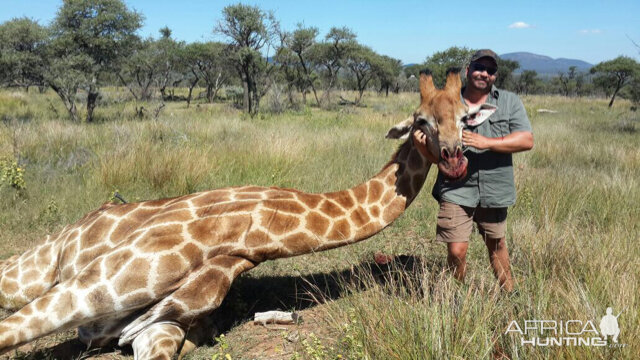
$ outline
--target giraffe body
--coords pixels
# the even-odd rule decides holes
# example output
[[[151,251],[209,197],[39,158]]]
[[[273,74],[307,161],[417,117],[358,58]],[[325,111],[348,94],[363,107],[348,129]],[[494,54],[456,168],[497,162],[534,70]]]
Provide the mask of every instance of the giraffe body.
[[[251,186],[227,188],[197,193],[175,198],[130,204],[106,204],[61,231],[57,236],[47,238],[44,244],[0,264],[0,306],[19,310],[0,323],[0,353],[57,331],[78,327],[80,339],[91,346],[100,346],[113,339],[119,339],[119,345],[132,344],[136,358],[170,358],[180,350],[190,326],[219,306],[236,277],[266,260],[292,256],[344,246],[367,238],[379,232],[403,213],[422,187],[431,165],[439,156],[432,151],[434,144],[423,144],[411,138],[402,145],[389,163],[370,180],[347,190],[321,194],[311,194],[292,189],[270,188]],[[414,124],[415,129],[429,135],[427,127]],[[427,109],[424,92],[421,85],[422,105]],[[421,75],[421,84],[431,79]]]

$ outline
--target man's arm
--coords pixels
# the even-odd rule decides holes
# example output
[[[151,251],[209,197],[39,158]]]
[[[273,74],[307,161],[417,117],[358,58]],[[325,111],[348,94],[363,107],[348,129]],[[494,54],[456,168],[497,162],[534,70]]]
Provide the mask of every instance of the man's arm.
[[[503,137],[497,138],[491,138],[464,130],[462,136],[462,141],[464,145],[474,147],[478,149],[487,149],[495,152],[504,153],[512,153],[529,150],[533,148],[534,144],[533,134],[528,131],[517,131]]]

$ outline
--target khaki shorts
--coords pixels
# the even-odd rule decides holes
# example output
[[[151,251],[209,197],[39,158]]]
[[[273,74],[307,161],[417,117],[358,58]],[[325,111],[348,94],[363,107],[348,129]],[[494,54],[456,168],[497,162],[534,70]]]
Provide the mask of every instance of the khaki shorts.
[[[438,216],[436,240],[442,242],[468,242],[473,229],[473,222],[476,222],[479,231],[482,236],[494,239],[499,239],[505,236],[507,211],[507,208],[497,208],[467,207],[443,201],[441,201]]]

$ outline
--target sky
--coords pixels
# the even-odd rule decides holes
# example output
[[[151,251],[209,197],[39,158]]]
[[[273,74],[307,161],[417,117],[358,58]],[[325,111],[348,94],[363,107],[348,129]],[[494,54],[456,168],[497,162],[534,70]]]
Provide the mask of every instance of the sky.
[[[272,10],[283,30],[294,30],[298,23],[319,28],[319,40],[333,27],[345,26],[356,32],[358,41],[373,48],[376,52],[402,60],[404,64],[420,63],[433,53],[454,46],[465,46],[469,48],[491,48],[499,54],[524,51],[552,57],[584,60],[593,64],[624,55],[640,60],[640,51],[631,40],[640,45],[640,0],[574,0],[536,1],[527,0],[459,1],[328,0],[314,1],[295,0],[241,1],[245,4],[257,5],[264,10]],[[222,8],[239,1],[201,0],[194,1],[136,0],[124,0],[128,7],[144,14],[145,21],[139,35],[158,37],[158,30],[166,25],[173,30],[173,38],[190,42],[197,41],[224,40],[212,31],[216,23],[222,19]],[[49,25],[63,1],[57,0],[0,0],[0,22],[24,16],[37,20],[41,25]]]

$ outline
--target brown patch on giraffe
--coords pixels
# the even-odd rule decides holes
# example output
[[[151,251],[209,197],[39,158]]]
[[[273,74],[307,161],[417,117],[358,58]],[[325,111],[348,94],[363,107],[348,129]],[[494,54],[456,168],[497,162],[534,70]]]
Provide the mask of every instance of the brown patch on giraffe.
[[[227,190],[214,190],[206,192],[199,196],[195,198],[191,201],[194,207],[200,207],[221,202],[225,202],[230,200],[230,192]]]
[[[349,238],[351,234],[351,227],[348,221],[343,219],[334,223],[333,227],[327,236],[328,240],[345,240]]]
[[[75,260],[74,264],[76,268],[81,269],[101,255],[107,252],[111,248],[106,245],[101,245],[96,247],[95,247],[90,250],[86,250],[82,251],[78,254],[77,260]]]
[[[302,254],[307,253],[314,250],[320,243],[316,238],[311,237],[304,233],[295,233],[288,236],[284,239],[282,241],[283,246],[287,248],[291,253],[296,254]]]
[[[169,198],[153,200],[145,201],[142,204],[143,206],[148,207],[163,207],[170,203],[179,197],[172,197],[174,198]]]
[[[203,259],[203,253],[201,249],[192,243],[188,243],[180,250],[180,254],[189,262],[192,267],[196,266],[202,263]]]
[[[118,250],[106,256],[102,261],[104,262],[106,270],[105,277],[108,279],[112,278],[134,255],[132,251],[128,249],[121,249],[123,250]]]
[[[314,194],[310,194],[299,192],[301,193],[296,193],[296,197],[305,205],[309,208],[312,209],[316,208],[318,205],[323,199],[323,197],[319,195]]]
[[[250,248],[259,247],[271,243],[270,236],[262,231],[258,230],[255,230],[248,233],[245,241],[245,245]]]
[[[17,279],[19,274],[19,272],[18,268],[19,264],[17,263],[13,263],[15,264],[12,264],[10,269],[3,274],[3,280],[6,278]]]
[[[125,215],[127,214],[138,207],[140,205],[137,203],[133,203],[129,204],[124,204],[113,207],[109,209],[108,213],[112,215],[120,217]]]
[[[210,216],[222,215],[224,214],[242,212],[250,212],[254,210],[257,204],[257,201],[240,201],[236,202],[233,202],[221,204],[217,204],[197,209],[195,214],[199,217],[204,218]]]
[[[30,283],[34,282],[40,279],[40,272],[34,269],[30,269],[22,273],[22,275],[20,281],[21,284],[26,285]]]
[[[148,304],[152,299],[148,293],[144,292],[138,292],[133,294],[127,295],[121,299],[121,302],[124,307],[134,307]]]
[[[398,197],[390,204],[384,209],[383,216],[383,220],[387,223],[391,222],[404,212],[406,202],[406,198]]]
[[[154,215],[158,214],[159,210],[160,209],[154,208],[139,208],[129,214],[128,218],[138,223],[142,223],[148,220],[148,219]]]
[[[378,223],[372,222],[371,222],[362,227],[356,231],[356,237],[359,238],[367,238],[375,234],[380,231],[383,227],[383,226]]]
[[[157,294],[165,294],[170,292],[177,287],[179,281],[183,280],[185,274],[188,269],[188,266],[180,255],[176,254],[163,255],[158,261],[157,272],[157,281],[152,290]]]
[[[296,190],[284,190],[279,188],[273,187],[268,189],[265,193],[266,198],[269,199],[295,199],[295,197],[294,193],[299,192]]]
[[[305,219],[306,221],[306,225],[307,229],[313,233],[321,236],[325,234],[330,224],[330,220],[318,213],[313,211],[308,214]]]
[[[337,192],[326,194],[326,197],[332,200],[333,200],[341,206],[346,209],[351,209],[354,205],[355,207],[355,203],[349,191],[339,191],[341,192]]]
[[[353,188],[353,193],[356,198],[357,203],[361,204],[366,202],[366,200],[368,192],[368,185],[367,183],[363,183]]]
[[[181,200],[176,202],[171,202],[166,206],[164,207],[164,211],[168,212],[173,211],[184,209],[188,209],[190,206],[187,201]]]
[[[123,269],[115,280],[114,289],[119,296],[147,287],[148,275],[150,272],[150,265],[145,259],[136,258]]]
[[[407,176],[404,176],[398,181],[397,186],[397,192],[402,195],[406,197],[410,197],[413,193],[413,188],[411,182],[411,178]]]
[[[237,200],[263,200],[262,193],[238,193],[234,195],[234,199]]]
[[[350,218],[356,227],[360,227],[369,222],[370,221],[370,217],[369,216],[364,208],[359,206],[354,210],[352,212]]]
[[[327,217],[333,218],[341,216],[345,214],[345,211],[335,203],[333,201],[329,200],[324,200],[319,209],[321,211],[327,215],[329,216]]]
[[[192,220],[193,218],[189,210],[180,210],[176,211],[164,211],[158,214],[151,219],[149,221],[148,225],[159,224],[169,222],[186,222]]]
[[[159,252],[168,251],[172,249],[181,244],[184,240],[178,232],[170,234],[159,236],[148,235],[143,238],[135,242],[136,247],[142,252],[151,254]]]
[[[233,189],[236,190],[238,192],[263,192],[268,189],[267,188],[258,186],[246,186],[237,188]]]
[[[111,234],[110,238],[112,242],[118,243],[118,241],[122,241],[128,237],[133,231],[137,230],[139,223],[127,218],[123,218],[125,219],[120,220],[118,224],[114,230]]]
[[[416,151],[412,151],[409,156],[408,158],[408,162],[409,168],[415,171],[420,169],[424,166],[424,162],[422,156]]]
[[[301,205],[297,201],[287,200],[283,200],[277,199],[279,200],[265,200],[262,202],[263,206],[269,209],[274,210],[281,211],[289,213],[298,214],[302,214],[307,210]]]
[[[377,218],[380,216],[380,208],[376,205],[375,205],[371,207],[370,206],[369,211],[372,217]],[[389,202],[391,201],[390,199]]]
[[[381,204],[382,206],[386,206],[397,197],[396,191],[392,189],[388,189],[390,190],[387,190],[382,199]]]
[[[184,285],[176,292],[175,296],[181,300],[189,309],[194,310],[200,309],[209,306],[214,302],[220,302],[230,287],[230,282],[226,275],[220,270],[213,268],[209,268],[196,279]],[[235,265],[235,260],[229,266]]]
[[[87,296],[87,301],[86,301],[90,308],[90,310],[96,313],[103,309],[111,309],[115,307],[114,301],[108,291],[107,286],[103,285],[96,288],[90,292]],[[118,283],[115,287],[117,288]],[[139,269],[135,271],[140,271]],[[116,292],[118,291],[116,288]]]
[[[92,286],[100,281],[101,273],[100,269],[99,262],[95,262],[90,266],[86,267],[75,277],[74,284],[78,289],[85,289]]]
[[[18,282],[11,278],[3,277],[0,281],[0,289],[1,287],[3,293],[10,294],[14,294],[19,291],[20,287],[18,283]]]
[[[260,210],[261,220],[261,226],[265,228],[270,232],[276,235],[281,235],[292,231],[298,228],[300,224],[300,219],[294,216],[281,213],[279,211],[269,210]]]
[[[241,235],[249,229],[252,219],[250,215],[235,215],[231,216],[208,217],[193,222],[188,225],[188,230],[193,239],[209,246],[217,245],[226,242],[233,242],[238,240]]]
[[[367,203],[371,204],[372,203],[377,203],[380,199],[381,198],[384,191],[384,187],[381,182],[380,182],[376,180],[371,180],[369,186],[369,190],[368,194]]]
[[[44,286],[40,284],[35,284],[30,286],[29,286],[25,289],[23,291],[25,295],[28,299],[34,299],[44,294],[50,288]],[[29,315],[27,314],[25,313],[25,315]],[[29,310],[30,312],[30,307]]]

